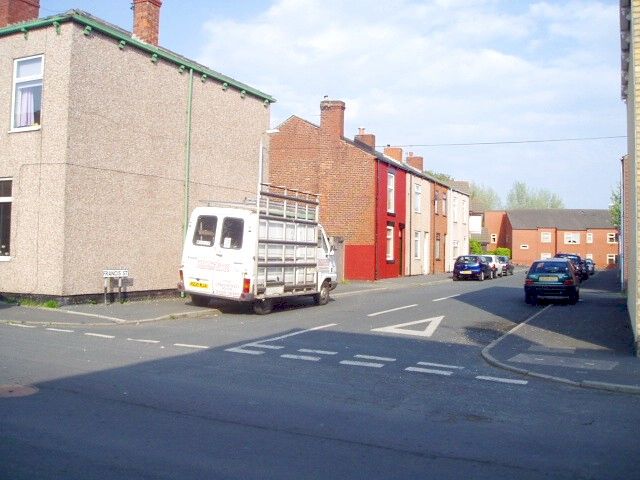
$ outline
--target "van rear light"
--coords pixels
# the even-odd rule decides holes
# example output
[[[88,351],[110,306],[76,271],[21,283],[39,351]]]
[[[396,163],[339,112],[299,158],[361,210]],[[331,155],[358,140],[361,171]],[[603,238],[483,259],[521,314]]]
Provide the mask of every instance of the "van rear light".
[[[251,281],[249,278],[244,278],[243,283],[243,293],[245,294],[250,293]]]
[[[185,281],[184,280],[183,271],[181,268],[179,271],[179,277],[181,282]]]

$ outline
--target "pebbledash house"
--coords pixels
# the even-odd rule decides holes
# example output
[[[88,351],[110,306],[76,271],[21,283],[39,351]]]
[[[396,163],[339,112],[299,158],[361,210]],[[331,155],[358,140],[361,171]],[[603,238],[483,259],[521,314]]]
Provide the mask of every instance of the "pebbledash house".
[[[134,34],[78,10],[39,19],[39,0],[0,0],[0,241],[0,293],[60,298],[72,302],[75,296],[101,294],[106,269],[128,270],[128,291],[145,293],[176,289],[181,250],[189,212],[203,200],[241,201],[256,194],[261,143],[269,126],[271,96],[177,54],[158,46],[161,0],[133,0]]]

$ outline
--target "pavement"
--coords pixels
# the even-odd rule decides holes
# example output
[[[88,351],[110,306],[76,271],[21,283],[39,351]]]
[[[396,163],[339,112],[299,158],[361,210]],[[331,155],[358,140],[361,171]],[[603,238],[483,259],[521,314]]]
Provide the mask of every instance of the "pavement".
[[[633,346],[633,336],[626,307],[626,298],[620,293],[619,270],[601,271],[582,284],[580,301],[574,306],[554,303],[546,305],[528,306],[532,312],[525,321],[482,349],[483,358],[494,366],[520,374],[558,382],[574,386],[636,394],[640,394],[640,358],[636,357]],[[219,310],[192,305],[188,298],[174,297],[122,303],[70,305],[56,309],[22,306],[0,302],[0,323],[59,326],[83,326],[132,324],[184,318],[204,318],[220,315]],[[374,291],[428,286],[452,282],[450,273],[402,277],[371,282],[353,281],[341,283],[331,295],[336,298]]]

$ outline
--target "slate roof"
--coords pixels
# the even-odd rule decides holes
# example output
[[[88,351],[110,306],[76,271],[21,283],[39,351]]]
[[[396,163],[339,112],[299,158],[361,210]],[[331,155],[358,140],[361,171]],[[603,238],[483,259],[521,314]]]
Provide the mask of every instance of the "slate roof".
[[[609,210],[603,209],[525,209],[521,210],[510,210],[506,212],[513,229],[516,230],[527,230],[541,228],[556,228],[560,230],[575,230],[600,229],[615,229]]]

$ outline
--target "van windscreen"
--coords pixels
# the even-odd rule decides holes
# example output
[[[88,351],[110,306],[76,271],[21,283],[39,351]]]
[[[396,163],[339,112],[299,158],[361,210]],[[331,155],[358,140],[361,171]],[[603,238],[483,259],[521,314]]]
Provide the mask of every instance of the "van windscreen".
[[[194,245],[211,247],[214,243],[217,223],[217,216],[199,216],[196,225],[194,233],[193,242]]]

